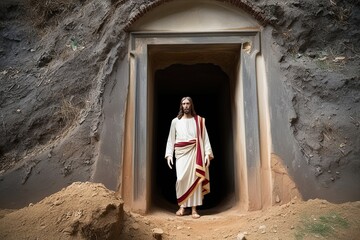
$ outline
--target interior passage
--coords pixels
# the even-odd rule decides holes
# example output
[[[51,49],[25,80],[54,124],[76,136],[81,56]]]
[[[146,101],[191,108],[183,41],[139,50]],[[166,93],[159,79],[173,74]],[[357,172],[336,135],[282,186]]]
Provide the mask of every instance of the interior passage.
[[[172,211],[177,208],[175,188],[176,178],[176,170],[168,168],[164,155],[171,121],[178,114],[181,98],[185,96],[189,96],[193,99],[196,113],[206,119],[206,125],[212,147],[215,157],[211,162],[210,171],[211,193],[205,196],[203,205],[200,209],[206,210],[210,213],[215,213],[230,207],[234,204],[234,168],[233,145],[233,133],[231,115],[231,97],[230,80],[226,73],[218,66],[210,63],[186,64],[174,64],[163,69],[156,70],[154,75],[153,114],[153,128],[152,151],[153,151],[151,171],[152,193],[152,207],[157,208],[167,209]]]

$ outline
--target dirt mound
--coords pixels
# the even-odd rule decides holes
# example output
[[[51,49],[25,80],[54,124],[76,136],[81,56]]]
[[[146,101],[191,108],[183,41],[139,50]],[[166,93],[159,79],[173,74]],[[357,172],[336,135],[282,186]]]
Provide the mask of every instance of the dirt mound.
[[[97,239],[115,239],[119,235],[122,228],[123,206],[123,202],[116,197],[115,193],[105,188],[102,184],[86,183],[77,182],[46,198],[35,204],[31,204],[27,207],[7,214],[0,220],[0,239]]]
[[[0,216],[0,239],[119,239],[123,240],[132,239],[155,239],[154,235],[164,239],[241,239],[241,234],[247,239],[323,239],[357,239],[360,234],[360,221],[358,217],[360,213],[360,202],[355,202],[340,204],[333,204],[323,200],[311,200],[304,202],[296,198],[286,205],[272,207],[266,210],[253,212],[241,212],[235,208],[218,214],[210,214],[205,210],[198,212],[203,216],[199,219],[192,219],[190,214],[182,217],[176,217],[174,213],[158,209],[145,216],[128,211],[123,211],[123,202],[116,197],[114,192],[107,189],[101,184],[87,183],[81,183],[77,182],[37,203],[16,211],[2,210]]]

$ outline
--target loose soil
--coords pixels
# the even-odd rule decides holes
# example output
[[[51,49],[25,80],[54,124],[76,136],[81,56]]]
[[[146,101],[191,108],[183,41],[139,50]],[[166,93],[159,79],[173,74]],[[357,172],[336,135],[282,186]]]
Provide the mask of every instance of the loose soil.
[[[153,232],[162,232],[162,239],[240,239],[242,233],[246,239],[264,240],[269,239],[358,239],[360,235],[360,202],[355,202],[340,204],[334,204],[319,199],[304,201],[294,199],[289,203],[279,206],[275,206],[263,211],[247,212],[241,212],[235,208],[213,215],[207,215],[206,210],[198,212],[203,215],[198,219],[192,219],[189,214],[178,218],[174,213],[163,210],[156,210],[146,215],[137,214],[123,209],[123,202],[117,198],[115,192],[106,189],[102,184],[82,183],[77,182],[35,204],[31,204],[27,207],[17,210],[2,210],[0,214],[0,239],[8,240],[29,239],[119,239],[123,240],[132,239],[154,239]]]

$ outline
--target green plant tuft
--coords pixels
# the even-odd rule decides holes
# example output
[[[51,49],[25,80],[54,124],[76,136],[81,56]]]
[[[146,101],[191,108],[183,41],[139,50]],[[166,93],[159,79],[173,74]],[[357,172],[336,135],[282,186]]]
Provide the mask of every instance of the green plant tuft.
[[[304,237],[309,235],[316,236],[328,237],[329,236],[335,236],[335,229],[338,228],[346,228],[350,227],[348,221],[336,213],[328,213],[328,214],[320,216],[317,218],[313,216],[309,217],[303,217],[305,218],[301,221],[302,225],[298,227],[294,237],[298,240],[300,240],[304,238]]]

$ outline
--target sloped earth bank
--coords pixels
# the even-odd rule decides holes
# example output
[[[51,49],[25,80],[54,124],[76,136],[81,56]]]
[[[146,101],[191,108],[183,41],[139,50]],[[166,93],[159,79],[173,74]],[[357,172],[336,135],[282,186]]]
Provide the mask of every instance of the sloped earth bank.
[[[192,219],[190,215],[178,217],[169,212],[156,211],[144,216],[123,210],[123,202],[116,197],[115,193],[105,188],[102,184],[86,183],[77,182],[35,204],[31,204],[27,207],[11,212],[5,210],[1,211],[0,228],[0,239],[6,240],[33,239],[133,239],[180,239],[240,239],[242,233],[246,239],[340,239],[348,240],[360,238],[360,202],[356,202],[340,204],[332,204],[323,200],[311,200],[304,202],[293,199],[290,203],[280,206],[273,207],[268,210],[242,213],[235,210],[231,210],[215,215],[204,215],[199,219]],[[159,238],[154,232],[162,233]]]
[[[102,184],[86,183],[77,182],[62,190],[42,200],[36,204],[31,204],[27,207],[7,214],[0,220],[0,239],[98,239],[118,239],[122,227],[123,211],[123,202],[117,198],[113,192],[105,188]]]

